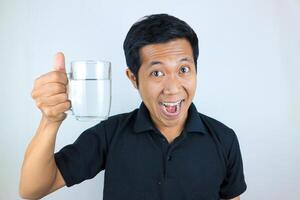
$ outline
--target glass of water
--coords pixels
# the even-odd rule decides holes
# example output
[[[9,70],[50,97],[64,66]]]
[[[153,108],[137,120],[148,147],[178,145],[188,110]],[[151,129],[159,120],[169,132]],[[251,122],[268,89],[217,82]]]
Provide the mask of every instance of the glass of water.
[[[86,61],[75,61],[71,62],[71,67],[69,75],[69,98],[71,101],[71,112],[77,120],[82,121],[93,121],[95,120],[100,121],[108,118],[110,110],[111,102],[111,63],[107,61]]]

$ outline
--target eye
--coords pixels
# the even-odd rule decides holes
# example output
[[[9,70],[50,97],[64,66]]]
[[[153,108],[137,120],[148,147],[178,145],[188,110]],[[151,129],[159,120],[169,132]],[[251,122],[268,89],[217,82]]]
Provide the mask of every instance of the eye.
[[[160,71],[154,71],[150,73],[152,74],[150,75],[157,77],[163,76],[163,73]]]
[[[180,68],[180,72],[183,73],[188,73],[190,70],[190,68],[186,66],[183,66]]]

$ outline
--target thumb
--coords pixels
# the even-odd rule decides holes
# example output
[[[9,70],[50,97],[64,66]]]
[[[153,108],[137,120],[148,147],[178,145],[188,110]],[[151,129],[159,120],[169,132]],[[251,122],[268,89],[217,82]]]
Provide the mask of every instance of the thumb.
[[[54,70],[59,71],[66,72],[65,67],[65,58],[63,53],[62,52],[58,52],[55,56],[54,61]]]

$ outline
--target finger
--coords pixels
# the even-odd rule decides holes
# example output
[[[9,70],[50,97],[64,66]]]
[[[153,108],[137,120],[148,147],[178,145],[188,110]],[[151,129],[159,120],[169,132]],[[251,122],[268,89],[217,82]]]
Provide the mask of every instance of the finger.
[[[56,122],[60,122],[64,120],[67,116],[67,114],[65,113],[60,113],[60,114],[54,117],[46,117],[51,121]]]
[[[59,94],[47,97],[41,97],[36,100],[36,103],[39,108],[41,108],[45,106],[54,106],[64,102],[68,101],[68,95],[65,93],[61,93]]]
[[[62,52],[58,52],[55,56],[54,61],[54,69],[55,71],[59,71],[66,72],[65,67],[65,58],[63,53]]]
[[[33,90],[32,94],[32,98],[37,99],[41,97],[48,97],[53,96],[57,94],[64,93],[66,93],[67,89],[66,86],[60,83],[49,83],[42,85],[40,88],[36,89]]]
[[[70,101],[66,101],[66,102],[61,103],[54,106],[49,106],[43,109],[43,112],[49,117],[55,117],[67,111],[71,108],[71,103]]]
[[[34,89],[35,89],[39,88],[45,84],[50,83],[60,83],[66,85],[68,82],[67,74],[63,72],[57,71],[51,71],[41,76],[36,79],[34,85]]]

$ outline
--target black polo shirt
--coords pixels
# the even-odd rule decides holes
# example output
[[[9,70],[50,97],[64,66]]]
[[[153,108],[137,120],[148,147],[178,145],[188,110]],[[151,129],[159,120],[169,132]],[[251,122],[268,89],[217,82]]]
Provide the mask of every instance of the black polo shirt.
[[[146,106],[142,103],[139,108],[130,113],[115,115],[83,132],[75,142],[62,148],[55,156],[56,163],[68,187],[88,179],[92,178],[102,170],[105,170],[103,200],[205,200],[229,199],[238,196],[246,190],[246,184],[244,179],[242,159],[237,137],[233,130],[216,120],[197,112],[196,108],[193,103],[189,109],[188,119],[181,134],[170,144],[153,124]]]

